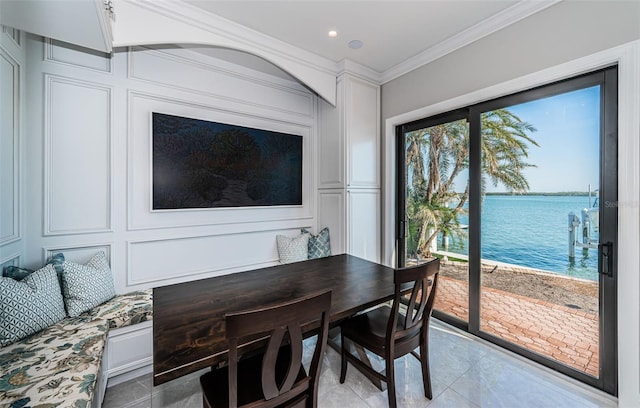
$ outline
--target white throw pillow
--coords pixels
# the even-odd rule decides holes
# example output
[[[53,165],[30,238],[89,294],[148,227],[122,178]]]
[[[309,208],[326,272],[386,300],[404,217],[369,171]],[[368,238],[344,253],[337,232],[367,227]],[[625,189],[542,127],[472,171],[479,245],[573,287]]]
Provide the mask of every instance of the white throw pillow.
[[[278,252],[281,263],[289,263],[301,261],[308,259],[308,250],[309,234],[302,234],[295,237],[290,237],[281,235],[277,235],[276,237]]]
[[[115,296],[115,292],[112,275],[111,271],[104,252],[99,252],[85,265],[67,261],[63,263],[62,281],[64,302],[69,316],[74,317],[103,303]]]

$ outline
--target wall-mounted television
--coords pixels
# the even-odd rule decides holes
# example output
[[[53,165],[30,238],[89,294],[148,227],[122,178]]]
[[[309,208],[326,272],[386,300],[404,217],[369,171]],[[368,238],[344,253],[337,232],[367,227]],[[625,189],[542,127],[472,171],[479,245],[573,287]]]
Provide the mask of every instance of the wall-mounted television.
[[[152,112],[152,210],[167,210],[209,208],[302,205],[302,176],[303,140],[302,136]]]

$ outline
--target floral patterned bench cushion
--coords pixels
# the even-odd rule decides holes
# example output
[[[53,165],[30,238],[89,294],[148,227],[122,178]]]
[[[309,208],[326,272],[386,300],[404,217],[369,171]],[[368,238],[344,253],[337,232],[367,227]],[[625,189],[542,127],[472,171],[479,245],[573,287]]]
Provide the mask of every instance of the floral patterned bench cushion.
[[[83,408],[89,406],[93,396],[108,330],[104,321],[95,321],[87,322],[77,318],[66,318],[32,336],[0,349],[0,407],[20,408],[27,407],[70,407]]]
[[[131,292],[123,295],[118,295],[114,298],[80,315],[79,318],[87,320],[104,319],[108,321],[109,328],[117,328],[127,326],[146,321],[151,320],[153,315],[152,294],[152,289]]]
[[[0,349],[0,408],[88,408],[93,398],[107,335],[109,329],[131,325],[152,319],[152,289],[117,296],[101,305],[76,317],[69,317],[27,338]]]

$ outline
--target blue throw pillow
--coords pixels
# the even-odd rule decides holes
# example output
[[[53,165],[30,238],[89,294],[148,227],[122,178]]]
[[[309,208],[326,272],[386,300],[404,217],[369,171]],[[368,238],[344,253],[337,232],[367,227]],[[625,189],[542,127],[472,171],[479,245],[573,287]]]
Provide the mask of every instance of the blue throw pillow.
[[[331,256],[330,238],[329,231],[328,227],[325,227],[316,235],[311,234],[309,231],[303,228],[301,231],[304,234],[309,234],[308,251],[308,259],[312,259],[326,257]]]
[[[14,279],[14,280],[19,281],[25,278],[29,275],[34,272],[34,270],[11,265],[8,265],[3,270],[3,276]]]
[[[4,268],[2,276],[9,277],[18,281],[22,280],[35,271],[33,269],[23,268],[16,266],[11,265]],[[64,256],[61,252],[50,257],[44,265],[52,265],[60,278],[63,270],[62,265],[65,260]]]
[[[58,274],[59,275],[61,275],[63,271],[63,264],[65,260],[63,253],[57,253],[49,258],[46,263],[52,265]]]

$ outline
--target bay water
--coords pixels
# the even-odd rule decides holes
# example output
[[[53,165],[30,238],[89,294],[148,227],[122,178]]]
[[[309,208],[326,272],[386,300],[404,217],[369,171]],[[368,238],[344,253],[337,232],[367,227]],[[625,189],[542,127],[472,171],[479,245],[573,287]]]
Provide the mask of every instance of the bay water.
[[[481,257],[485,259],[538,269],[584,279],[598,280],[598,254],[597,249],[584,250],[578,247],[575,251],[575,258],[571,260],[568,254],[569,243],[568,220],[568,212],[574,212],[580,220],[581,209],[590,207],[589,196],[552,195],[486,195],[483,203],[481,219],[482,228],[481,239]],[[466,239],[461,242],[450,241],[448,252],[468,254]],[[460,218],[460,224],[468,224],[467,216]],[[582,225],[578,229],[578,239],[582,239],[580,233]],[[442,244],[439,239],[438,249],[443,249]]]

